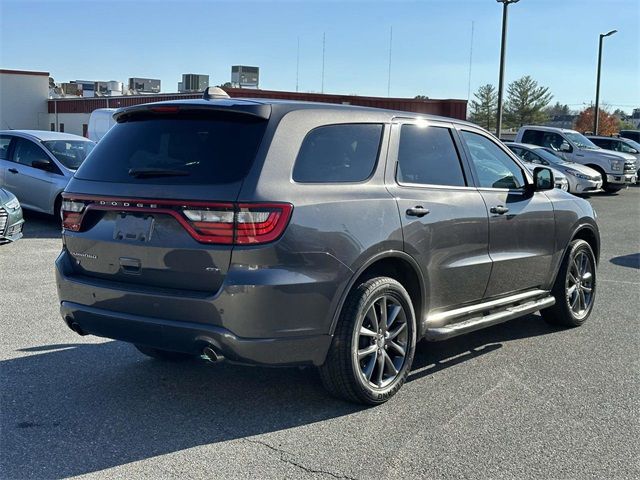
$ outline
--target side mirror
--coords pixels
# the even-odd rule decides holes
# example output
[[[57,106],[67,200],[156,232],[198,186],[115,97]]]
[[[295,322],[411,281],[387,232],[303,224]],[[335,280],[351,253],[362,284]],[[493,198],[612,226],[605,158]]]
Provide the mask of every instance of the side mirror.
[[[534,182],[533,187],[534,191],[539,191],[550,190],[554,188],[554,179],[552,171],[550,169],[543,167],[537,167],[534,169],[533,176]]]
[[[565,141],[564,140],[560,146],[559,151],[564,152],[570,153],[573,149],[569,143]]]
[[[51,160],[47,159],[40,159],[38,160],[33,160],[31,166],[34,168],[46,171],[51,171],[53,166]]]

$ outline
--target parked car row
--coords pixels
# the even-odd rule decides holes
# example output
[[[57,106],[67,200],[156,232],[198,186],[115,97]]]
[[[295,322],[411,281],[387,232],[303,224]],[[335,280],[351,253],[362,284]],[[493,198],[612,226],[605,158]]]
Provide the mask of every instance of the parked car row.
[[[567,187],[561,186],[557,188],[564,188],[571,193],[578,194],[590,193],[600,190],[602,186],[602,178],[599,172],[589,167],[573,162],[568,162],[548,148],[527,144],[508,142],[507,146],[533,169],[537,164],[551,168],[555,178],[561,177],[566,183]]]
[[[636,157],[632,154],[621,150],[617,151],[603,149],[597,145],[585,136],[574,130],[553,127],[539,126],[522,126],[518,132],[515,139],[516,143],[540,146],[549,149],[564,160],[584,165],[598,172],[602,178],[602,187],[605,192],[614,193],[630,185],[636,183],[638,176],[638,163]]]

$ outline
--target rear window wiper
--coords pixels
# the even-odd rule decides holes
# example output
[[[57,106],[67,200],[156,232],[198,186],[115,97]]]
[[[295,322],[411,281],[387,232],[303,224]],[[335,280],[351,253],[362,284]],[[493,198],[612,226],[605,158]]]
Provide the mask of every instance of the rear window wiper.
[[[128,170],[128,174],[133,177],[138,178],[163,177],[178,176],[189,176],[190,172],[182,170],[167,169],[153,168],[133,168]]]

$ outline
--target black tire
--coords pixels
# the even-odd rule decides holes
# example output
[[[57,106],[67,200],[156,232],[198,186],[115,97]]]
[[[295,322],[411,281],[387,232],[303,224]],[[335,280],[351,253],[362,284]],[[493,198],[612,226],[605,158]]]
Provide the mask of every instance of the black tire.
[[[321,379],[326,389],[334,396],[351,402],[372,405],[382,404],[390,398],[402,387],[410,370],[414,357],[416,341],[416,320],[410,297],[404,287],[394,279],[386,277],[376,277],[354,286],[348,296],[342,309],[326,361],[320,368]],[[370,349],[374,349],[361,359],[358,355]],[[383,327],[380,318],[387,318],[389,323]],[[374,320],[380,328],[375,332]],[[385,379],[385,371],[388,375]]]
[[[596,262],[594,254],[590,246],[586,241],[578,239],[571,242],[563,260],[551,292],[556,300],[554,306],[541,311],[542,318],[550,324],[568,327],[576,327],[582,325],[590,315],[596,298],[597,282]],[[577,283],[571,279],[576,279],[576,266],[574,262],[580,259],[580,264],[584,257],[589,263],[589,279],[582,275]],[[580,302],[586,302],[585,309],[580,309]],[[591,289],[589,294],[585,289]],[[576,301],[578,306],[576,311]]]
[[[607,180],[607,175],[601,167],[594,165],[587,165],[591,168],[599,172],[602,178],[603,183],[602,184],[602,189],[605,193],[609,194],[613,194],[619,192],[625,186],[611,185]]]
[[[188,354],[158,349],[155,348],[137,344],[134,344],[135,348],[145,355],[154,359],[165,361],[181,361],[188,360],[194,358],[194,356]]]

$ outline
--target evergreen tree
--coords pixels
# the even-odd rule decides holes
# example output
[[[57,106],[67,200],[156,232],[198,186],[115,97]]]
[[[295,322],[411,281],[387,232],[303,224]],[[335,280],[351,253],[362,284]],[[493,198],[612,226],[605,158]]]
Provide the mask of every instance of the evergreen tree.
[[[510,83],[507,88],[507,100],[504,106],[506,123],[511,127],[519,127],[526,124],[541,124],[549,119],[545,109],[553,97],[548,87],[539,86],[537,82],[527,75]]]
[[[471,111],[469,117],[470,121],[490,131],[494,130],[496,126],[497,104],[497,90],[492,84],[485,84],[487,85],[480,86],[474,94],[475,100],[471,100]]]

